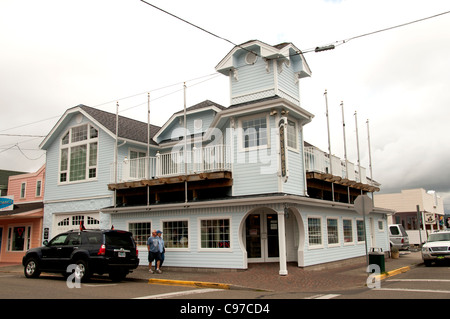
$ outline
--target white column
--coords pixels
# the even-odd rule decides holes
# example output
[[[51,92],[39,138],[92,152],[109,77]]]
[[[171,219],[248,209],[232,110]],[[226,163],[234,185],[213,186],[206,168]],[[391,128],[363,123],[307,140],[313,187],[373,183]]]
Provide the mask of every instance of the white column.
[[[280,212],[277,212],[278,216],[278,229],[279,251],[279,260],[280,266],[279,275],[280,275],[284,276],[288,274],[287,267],[286,250],[285,221],[285,217],[284,210]]]

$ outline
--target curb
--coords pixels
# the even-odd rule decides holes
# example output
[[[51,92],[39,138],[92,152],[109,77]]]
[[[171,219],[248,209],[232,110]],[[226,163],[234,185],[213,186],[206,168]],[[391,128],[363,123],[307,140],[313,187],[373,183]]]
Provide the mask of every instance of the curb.
[[[407,266],[403,267],[396,269],[393,270],[382,274],[375,277],[379,280],[383,280],[389,277],[397,275],[401,273],[404,273],[410,270],[411,268],[410,266]]]
[[[263,291],[262,289],[258,289],[246,287],[244,287],[228,284],[216,283],[212,282],[192,281],[173,280],[167,279],[148,279],[148,284],[166,285],[177,286],[187,286],[201,288],[210,288],[228,290],[254,290]]]
[[[231,289],[231,285],[225,284],[215,283],[211,282],[191,281],[172,280],[166,279],[149,279],[148,282],[150,284],[166,285],[183,286],[188,286],[197,287],[208,288],[223,289],[227,290]]]

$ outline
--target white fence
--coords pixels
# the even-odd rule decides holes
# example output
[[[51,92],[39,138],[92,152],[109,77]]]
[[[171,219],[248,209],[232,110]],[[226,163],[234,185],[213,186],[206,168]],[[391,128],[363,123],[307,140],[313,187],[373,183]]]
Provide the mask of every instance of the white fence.
[[[361,179],[359,175],[359,170],[355,170],[355,165],[351,162],[347,161],[347,169],[344,161],[339,158],[333,155],[331,156],[332,162],[330,166],[330,159],[328,154],[315,147],[305,147],[304,155],[305,157],[305,166],[307,172],[314,172],[331,174],[343,178],[345,178],[366,184],[367,183],[366,172],[366,168],[361,167]],[[331,165],[333,172],[331,172]]]
[[[126,159],[117,165],[117,178],[114,173],[116,166],[114,162],[111,166],[111,183],[118,182],[135,181],[140,180],[183,175],[188,174],[196,174],[206,172],[212,172],[230,170],[232,165],[230,147],[223,145],[216,145],[207,147],[195,148],[185,153],[183,151],[159,154],[159,151],[155,157],[142,157],[134,159]]]

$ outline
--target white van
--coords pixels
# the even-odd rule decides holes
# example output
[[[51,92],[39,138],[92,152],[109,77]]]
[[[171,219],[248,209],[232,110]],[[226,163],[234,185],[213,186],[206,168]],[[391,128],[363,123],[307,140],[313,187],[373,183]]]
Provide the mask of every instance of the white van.
[[[408,234],[406,232],[404,228],[401,224],[393,224],[388,226],[389,230],[390,245],[392,249],[394,246],[400,250],[409,250],[410,247]]]

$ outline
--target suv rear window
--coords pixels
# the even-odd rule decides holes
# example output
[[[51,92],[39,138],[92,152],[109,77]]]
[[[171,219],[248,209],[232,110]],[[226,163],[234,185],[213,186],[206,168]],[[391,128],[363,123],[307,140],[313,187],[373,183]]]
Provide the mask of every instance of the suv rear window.
[[[133,243],[131,236],[127,233],[110,232],[106,233],[105,232],[106,244],[108,246],[115,246],[126,247],[130,247],[134,246]]]

